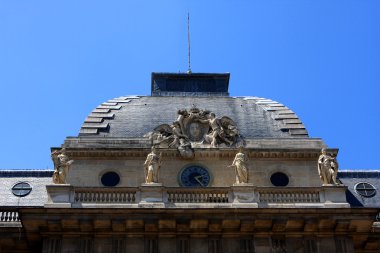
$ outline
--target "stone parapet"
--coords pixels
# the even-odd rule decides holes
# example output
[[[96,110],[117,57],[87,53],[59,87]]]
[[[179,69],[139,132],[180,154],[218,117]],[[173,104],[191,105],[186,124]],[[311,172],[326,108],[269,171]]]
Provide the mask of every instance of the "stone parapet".
[[[158,208],[210,208],[217,207],[234,208],[238,207],[247,208],[266,208],[270,207],[283,208],[348,208],[349,204],[347,203],[345,195],[346,187],[342,186],[300,187],[256,187],[251,184],[234,185],[230,187],[193,188],[173,187],[166,187],[159,183],[154,183],[150,184],[143,184],[139,187],[75,187],[68,185],[47,185],[48,201],[44,207],[63,207],[84,208],[89,207],[94,208],[99,207],[137,208],[141,207]]]

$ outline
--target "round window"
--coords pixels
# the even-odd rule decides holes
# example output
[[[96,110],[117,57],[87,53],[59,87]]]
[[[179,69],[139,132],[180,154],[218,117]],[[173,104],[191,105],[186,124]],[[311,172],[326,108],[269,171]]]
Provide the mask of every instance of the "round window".
[[[372,185],[368,183],[357,183],[355,187],[355,191],[359,194],[364,197],[373,197],[376,193],[376,188]]]
[[[103,174],[101,178],[101,183],[105,186],[112,187],[117,185],[120,181],[120,176],[115,172],[107,172]]]
[[[25,182],[21,182],[16,184],[12,187],[12,192],[15,196],[22,197],[26,196],[32,191],[32,187],[27,183]]]
[[[271,183],[275,186],[287,186],[289,182],[289,179],[287,175],[281,172],[277,172],[273,174],[272,175],[270,178]]]

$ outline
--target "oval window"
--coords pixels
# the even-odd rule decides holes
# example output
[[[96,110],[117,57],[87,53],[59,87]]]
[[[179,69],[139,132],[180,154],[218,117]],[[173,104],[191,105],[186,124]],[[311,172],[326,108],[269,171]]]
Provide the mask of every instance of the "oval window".
[[[289,182],[289,179],[287,175],[281,172],[277,172],[273,174],[272,175],[270,178],[271,183],[275,186],[287,186]]]
[[[28,183],[24,182],[22,182],[15,184],[12,188],[12,192],[15,196],[22,197],[26,196],[32,191],[32,187]]]
[[[101,178],[101,182],[104,186],[111,187],[116,186],[120,181],[120,176],[115,172],[107,172],[103,174]]]
[[[356,184],[355,189],[355,191],[359,194],[364,197],[373,197],[376,193],[376,188],[372,185],[371,184],[362,182],[363,183],[360,183]]]

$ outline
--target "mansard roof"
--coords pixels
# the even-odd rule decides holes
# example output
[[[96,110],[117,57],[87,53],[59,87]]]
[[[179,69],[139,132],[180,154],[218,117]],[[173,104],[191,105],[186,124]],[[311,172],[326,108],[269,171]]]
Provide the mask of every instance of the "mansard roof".
[[[308,138],[308,133],[301,121],[294,112],[284,105],[272,100],[258,97],[229,97],[229,88],[230,73],[157,73],[153,72],[151,80],[151,96],[123,96],[109,100],[96,107],[87,117],[80,130],[79,136],[111,137],[122,138],[140,138],[160,125],[165,124],[171,124],[178,119],[177,110],[188,110],[195,107],[214,113],[217,118],[226,116],[233,120],[244,138]]]
[[[180,109],[188,109],[195,107],[215,113],[216,117],[221,117],[226,116],[232,119],[236,124],[240,131],[241,135],[248,139],[261,138],[308,138],[308,133],[304,125],[295,113],[290,109],[284,105],[273,100],[257,97],[243,97],[213,96],[209,95],[203,96],[193,96],[176,94],[176,96],[124,96],[108,100],[95,108],[88,116],[80,129],[79,136],[109,137],[128,138],[140,138],[161,124],[170,124],[178,118],[177,111]]]

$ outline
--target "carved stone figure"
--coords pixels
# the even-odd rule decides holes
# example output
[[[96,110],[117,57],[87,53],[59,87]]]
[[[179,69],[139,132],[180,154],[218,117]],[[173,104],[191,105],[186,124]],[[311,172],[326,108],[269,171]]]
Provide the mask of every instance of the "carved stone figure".
[[[158,155],[156,150],[154,146],[153,146],[151,150],[151,153],[148,154],[146,160],[144,164],[145,178],[145,183],[158,183],[159,177],[159,172],[161,164],[161,158],[162,154],[161,153]]]
[[[248,183],[248,170],[246,164],[247,160],[248,160],[245,153],[244,154],[244,149],[241,147],[240,146],[238,153],[236,154],[234,159],[232,163],[233,164],[228,167],[233,167],[235,168],[235,172],[236,178],[235,184],[244,184]]]
[[[338,163],[336,157],[334,157],[330,154],[327,154],[326,149],[322,149],[321,154],[319,157],[318,162],[318,169],[319,175],[323,184],[335,184],[335,185],[339,184],[336,179],[338,171]]]
[[[179,138],[180,144],[178,147],[178,149],[182,157],[187,158],[193,158],[194,156],[194,152],[191,146],[191,143],[185,138],[181,138],[180,140]]]
[[[198,119],[199,122],[204,123],[208,123],[210,127],[210,132],[205,137],[205,142],[206,142],[210,143],[212,147],[217,147],[219,143],[218,139],[222,142],[228,143],[230,147],[234,143],[226,138],[226,134],[222,126],[221,120],[216,118],[214,113],[212,113],[208,115],[208,119],[204,120],[200,119]]]
[[[210,144],[211,147],[219,147],[220,145],[235,146],[243,146],[245,145],[243,137],[241,136],[237,127],[234,121],[228,117],[216,118],[215,114],[207,110],[201,110],[198,108],[194,107],[189,110],[177,110],[178,118],[172,125],[164,124],[157,127],[151,132],[143,136],[150,138],[154,146],[165,148],[177,148],[183,158],[190,158],[194,157],[194,152],[192,148],[193,144],[198,143]]]
[[[64,147],[59,151],[55,150],[57,151],[52,152],[51,156],[54,164],[53,181],[56,184],[66,184],[66,178],[68,174],[71,164],[75,161],[68,159],[70,158],[66,155],[66,151]]]
[[[187,111],[185,110],[178,110],[177,112],[178,116],[177,121],[179,124],[181,132],[184,133],[185,131],[184,125],[184,121],[185,117],[188,117],[189,115]]]

